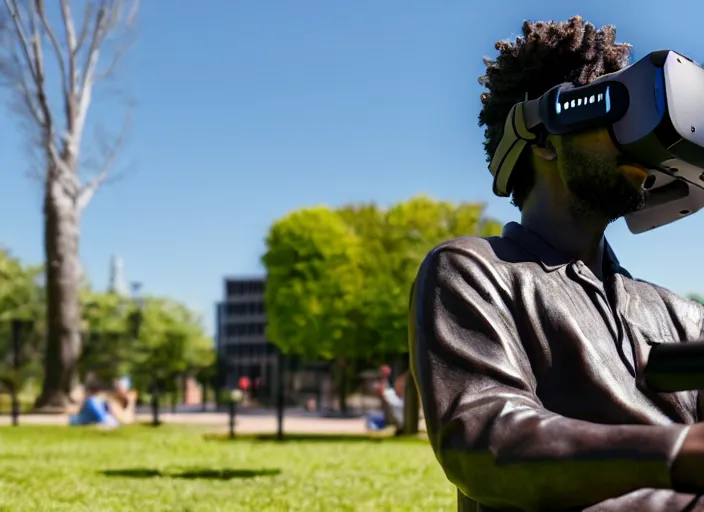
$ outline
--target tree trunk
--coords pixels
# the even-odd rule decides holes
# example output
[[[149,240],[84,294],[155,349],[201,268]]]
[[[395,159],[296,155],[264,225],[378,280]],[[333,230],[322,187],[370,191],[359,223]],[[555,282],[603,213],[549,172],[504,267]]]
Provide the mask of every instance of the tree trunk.
[[[45,373],[42,392],[36,403],[36,408],[53,408],[64,409],[70,401],[69,396],[76,381],[76,367],[81,348],[79,286],[80,274],[79,251],[79,215],[74,201],[66,192],[57,179],[49,178],[50,182],[46,184],[44,204],[44,239],[46,266],[47,324],[47,332],[45,362]]]
[[[416,435],[419,431],[419,424],[420,408],[418,391],[412,374],[410,371],[405,380],[404,403],[404,418],[403,431],[404,435]]]

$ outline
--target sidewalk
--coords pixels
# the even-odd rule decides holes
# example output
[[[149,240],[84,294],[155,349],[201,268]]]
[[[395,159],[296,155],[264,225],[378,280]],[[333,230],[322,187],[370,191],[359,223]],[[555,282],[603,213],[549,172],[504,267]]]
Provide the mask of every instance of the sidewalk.
[[[336,419],[313,417],[295,417],[284,417],[284,428],[287,433],[332,434],[360,434],[366,432],[364,418],[354,418]],[[159,415],[159,419],[164,423],[198,425],[206,427],[210,430],[219,431],[227,431],[230,419],[226,413],[180,413],[172,414],[163,412]],[[239,433],[259,433],[264,434],[276,432],[276,415],[272,413],[267,415],[238,415],[236,428]],[[20,425],[53,425],[60,426],[68,424],[68,415],[30,415],[21,415],[19,421]],[[137,421],[147,423],[152,420],[151,414],[137,414]],[[2,415],[0,419],[0,426],[6,426],[11,424],[11,418],[7,415]]]

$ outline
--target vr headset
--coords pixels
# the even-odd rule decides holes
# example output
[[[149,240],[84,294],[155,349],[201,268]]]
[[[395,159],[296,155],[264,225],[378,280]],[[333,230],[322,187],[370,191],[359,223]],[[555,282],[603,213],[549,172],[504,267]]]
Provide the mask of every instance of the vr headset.
[[[637,62],[617,72],[603,76],[590,84],[579,87],[568,84],[557,85],[537,99],[520,102],[513,106],[507,118],[502,139],[490,164],[490,169],[494,177],[493,190],[497,196],[508,197],[512,191],[511,178],[522,153],[527,146],[543,142],[547,134],[560,135],[602,127],[608,128],[612,141],[626,157],[650,170],[650,175],[643,186],[649,191],[646,203],[641,209],[626,216],[627,225],[632,233],[641,233],[668,224],[704,208],[704,68],[690,59],[673,51],[662,50],[651,53]]]

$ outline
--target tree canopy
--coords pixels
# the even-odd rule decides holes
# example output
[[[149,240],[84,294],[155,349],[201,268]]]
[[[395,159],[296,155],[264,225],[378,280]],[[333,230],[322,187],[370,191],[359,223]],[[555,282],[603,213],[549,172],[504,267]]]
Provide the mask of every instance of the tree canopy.
[[[78,363],[79,373],[84,376],[91,371],[106,380],[125,375],[133,375],[137,387],[145,388],[152,379],[159,379],[163,382],[177,375],[184,374],[198,375],[211,374],[215,356],[212,339],[207,336],[200,317],[183,304],[172,299],[159,297],[145,297],[138,334],[134,321],[138,306],[132,298],[94,290],[87,282],[81,288],[83,350]],[[20,354],[22,378],[41,378],[45,349],[46,327],[44,323],[46,302],[42,267],[27,265],[0,248],[0,380],[14,379],[13,362],[13,348],[11,342],[11,322],[19,319],[22,323]]]
[[[21,320],[20,371],[25,376],[37,374],[41,372],[41,356],[43,352],[43,335],[44,325],[43,318],[44,296],[43,289],[40,284],[41,267],[27,266],[0,247],[0,380],[6,380],[17,377],[13,373],[13,358],[11,332],[13,321]]]
[[[182,303],[166,298],[147,297],[140,312],[141,321],[138,334],[133,321],[137,306],[133,300],[113,293],[103,293],[89,292],[83,297],[85,342],[81,362],[81,373],[92,372],[100,373],[103,378],[113,378],[127,374],[134,375],[137,387],[146,387],[153,378],[163,382],[177,375],[189,373],[195,374],[214,363],[214,347],[211,339],[206,335],[200,318]]]
[[[266,240],[267,250],[263,260],[268,275],[266,297],[269,338],[285,352],[299,354],[309,358],[342,359],[353,358],[378,359],[407,352],[408,303],[412,285],[420,264],[431,249],[446,240],[464,235],[487,236],[498,234],[502,228],[498,222],[484,217],[484,205],[477,203],[452,203],[419,196],[385,209],[373,203],[346,205],[337,209],[318,207],[298,210],[280,219],[272,225]]]
[[[355,326],[354,319],[355,306],[361,291],[362,281],[360,261],[362,254],[362,241],[353,231],[338,212],[324,207],[316,207],[297,211],[281,219],[272,226],[266,240],[268,249],[263,259],[268,271],[265,297],[268,319],[267,336],[276,342],[282,352],[312,357],[332,358],[348,355],[356,350],[354,340],[349,336]]]

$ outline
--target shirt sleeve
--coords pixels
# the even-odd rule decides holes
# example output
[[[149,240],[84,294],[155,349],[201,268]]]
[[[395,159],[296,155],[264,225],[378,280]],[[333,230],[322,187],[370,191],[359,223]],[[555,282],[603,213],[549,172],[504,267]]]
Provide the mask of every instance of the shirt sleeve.
[[[383,399],[392,407],[402,407],[403,403],[402,399],[398,396],[393,388],[387,388],[383,394]]]
[[[686,434],[686,426],[603,425],[567,418],[546,410],[535,393],[537,384],[505,299],[509,290],[490,263],[468,250],[446,246],[435,250],[424,262],[417,277],[411,301],[409,332],[412,371],[418,385],[432,447],[447,477],[464,495],[485,506],[499,509],[552,510],[584,506],[620,496],[641,488],[671,489],[670,466]]]

